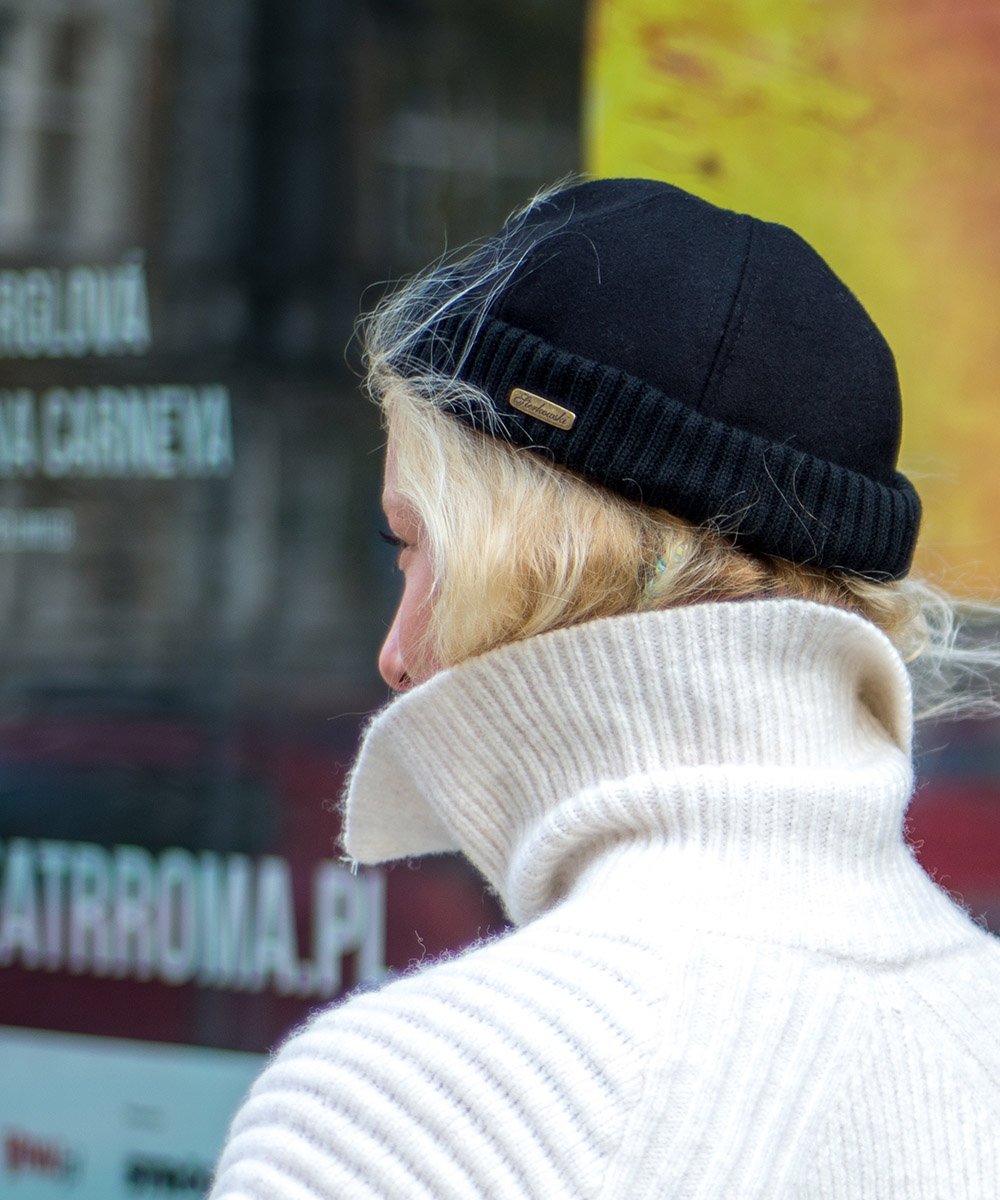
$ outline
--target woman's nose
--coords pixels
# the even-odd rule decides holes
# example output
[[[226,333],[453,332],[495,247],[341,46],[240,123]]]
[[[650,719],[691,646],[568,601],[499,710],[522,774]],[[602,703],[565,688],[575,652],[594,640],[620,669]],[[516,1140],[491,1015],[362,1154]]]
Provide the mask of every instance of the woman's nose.
[[[406,672],[400,651],[398,633],[398,623],[395,619],[379,652],[378,665],[379,673],[388,686],[396,691],[406,690],[410,685],[409,677]]]

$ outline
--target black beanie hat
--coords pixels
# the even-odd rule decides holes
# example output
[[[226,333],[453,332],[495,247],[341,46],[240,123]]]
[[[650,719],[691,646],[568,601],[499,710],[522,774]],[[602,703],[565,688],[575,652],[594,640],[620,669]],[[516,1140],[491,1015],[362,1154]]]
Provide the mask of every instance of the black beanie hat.
[[[444,303],[410,346],[410,368],[443,370],[475,385],[493,399],[499,420],[461,403],[449,407],[456,417],[519,446],[531,448],[614,492],[698,524],[711,523],[743,548],[881,581],[907,574],[920,520],[920,502],[911,484],[895,470],[902,418],[893,353],[857,299],[807,243],[786,227],[725,210],[662,182],[622,179],[590,182],[555,192],[525,211],[471,259],[497,259],[499,246],[512,265],[478,305]]]

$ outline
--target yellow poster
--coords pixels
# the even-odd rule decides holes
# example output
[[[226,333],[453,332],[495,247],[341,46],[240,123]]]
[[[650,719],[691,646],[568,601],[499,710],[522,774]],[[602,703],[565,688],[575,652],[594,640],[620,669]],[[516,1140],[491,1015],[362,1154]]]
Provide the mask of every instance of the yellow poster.
[[[589,29],[586,129],[588,169],[597,176],[640,175],[667,180],[720,204],[789,224],[811,241],[855,291],[885,332],[896,353],[904,396],[903,469],[918,485],[925,511],[918,567],[960,591],[994,594],[1000,589],[1000,23],[1000,6],[993,0],[620,0],[592,0]]]

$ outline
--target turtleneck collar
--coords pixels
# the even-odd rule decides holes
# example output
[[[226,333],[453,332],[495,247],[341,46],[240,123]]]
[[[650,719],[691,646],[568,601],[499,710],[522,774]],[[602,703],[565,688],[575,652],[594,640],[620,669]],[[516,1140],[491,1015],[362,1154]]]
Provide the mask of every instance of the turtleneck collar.
[[[852,880],[864,892],[888,879],[899,902],[939,907],[901,838],[902,819],[911,788],[909,683],[906,669],[887,639],[871,623],[836,609],[801,601],[767,600],[700,605],[602,620],[515,643],[446,671],[392,702],[371,722],[348,784],[344,843],[349,855],[365,864],[460,849],[496,889],[516,924],[531,920],[589,881],[613,897],[631,872],[649,871],[715,895],[722,888],[771,893],[776,922],[793,925],[804,916],[787,908],[834,902]],[[811,894],[791,890],[791,879],[810,880]]]

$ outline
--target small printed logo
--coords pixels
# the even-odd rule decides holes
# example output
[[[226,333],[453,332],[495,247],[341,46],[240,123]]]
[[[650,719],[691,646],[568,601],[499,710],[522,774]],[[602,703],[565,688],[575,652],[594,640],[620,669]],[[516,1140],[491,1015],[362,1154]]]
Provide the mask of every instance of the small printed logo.
[[[569,430],[573,425],[577,416],[573,411],[526,390],[514,387],[509,396],[509,402],[512,407],[557,428]]]
[[[18,1130],[9,1130],[4,1133],[3,1146],[4,1167],[8,1175],[41,1177],[54,1181],[69,1183],[76,1179],[82,1167],[82,1157],[55,1139]]]
[[[124,1164],[124,1180],[126,1188],[132,1194],[149,1196],[165,1194],[177,1196],[189,1195],[201,1197],[207,1193],[212,1181],[212,1169],[207,1165],[186,1160],[177,1160],[153,1156],[131,1156]]]

